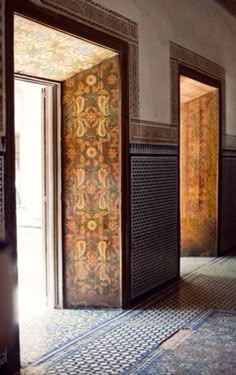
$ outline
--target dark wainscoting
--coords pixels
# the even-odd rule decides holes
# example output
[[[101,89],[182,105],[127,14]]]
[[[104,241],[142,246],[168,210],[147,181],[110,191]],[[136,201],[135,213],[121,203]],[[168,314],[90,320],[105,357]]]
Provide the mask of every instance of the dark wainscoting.
[[[155,292],[157,288],[178,277],[178,165],[177,146],[169,145],[157,145],[131,144],[130,149],[131,199],[131,234],[130,238],[131,242],[131,251],[130,264],[131,284],[130,297],[132,302],[142,298]]]
[[[236,246],[236,150],[223,150],[222,157],[222,168],[221,191],[221,214],[220,237],[220,250],[221,254],[232,248]]]

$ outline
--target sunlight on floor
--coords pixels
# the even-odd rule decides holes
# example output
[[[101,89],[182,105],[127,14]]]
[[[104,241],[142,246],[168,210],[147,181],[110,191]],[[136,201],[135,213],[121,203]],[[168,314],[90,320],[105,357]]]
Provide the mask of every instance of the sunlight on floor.
[[[44,269],[42,253],[42,230],[38,227],[18,227],[18,249],[20,256],[18,260],[19,278],[19,293],[18,297],[19,315],[19,321],[25,320],[30,318],[33,316],[38,314],[46,309],[46,301],[44,275]]]

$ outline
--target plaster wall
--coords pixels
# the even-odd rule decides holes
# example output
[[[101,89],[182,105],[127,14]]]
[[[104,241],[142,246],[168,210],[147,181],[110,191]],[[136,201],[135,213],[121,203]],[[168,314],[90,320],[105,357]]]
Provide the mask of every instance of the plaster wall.
[[[141,0],[96,0],[96,2],[133,20],[138,23],[139,35],[140,109],[140,118],[144,120],[166,123],[170,123],[170,79],[169,56],[169,41],[174,42],[224,67],[226,71],[226,134],[236,135],[236,111],[235,107],[236,87],[236,51],[235,47],[236,19],[229,14],[212,0],[201,0],[197,1],[189,0],[149,0],[145,1]]]

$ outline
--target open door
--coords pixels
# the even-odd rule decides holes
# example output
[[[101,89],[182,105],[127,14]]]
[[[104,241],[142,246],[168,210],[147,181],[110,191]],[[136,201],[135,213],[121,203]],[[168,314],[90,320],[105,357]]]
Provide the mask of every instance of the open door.
[[[61,139],[60,135],[61,119],[61,88],[59,84],[49,82],[42,90],[42,117],[43,139],[42,145],[43,153],[43,160],[44,182],[43,186],[44,202],[43,206],[45,246],[45,270],[46,282],[47,308],[63,308],[62,278],[63,280],[62,269],[61,225],[61,202],[60,198],[61,194],[61,166],[60,149]]]
[[[62,261],[58,265],[59,250],[60,205],[58,201],[58,188],[60,179],[57,173],[60,162],[58,156],[58,149],[60,141],[58,134],[60,114],[59,112],[60,86],[49,82],[39,82],[35,80],[26,81],[22,76],[15,81],[19,83],[15,87],[15,99],[14,150],[15,160],[14,164],[15,188],[12,198],[15,205],[15,210],[12,202],[7,206],[11,214],[6,216],[7,228],[15,229],[16,236],[9,231],[8,236],[11,241],[10,245],[12,250],[14,269],[18,269],[18,285],[15,289],[15,301],[16,311],[12,344],[7,350],[0,354],[0,374],[16,374],[20,366],[20,356],[19,346],[25,345],[21,338],[21,320],[26,320],[43,309],[62,307],[62,272],[60,268]],[[17,95],[19,87],[22,89],[23,95],[20,99]],[[30,114],[25,113],[29,107]],[[34,174],[34,181],[31,180]]]

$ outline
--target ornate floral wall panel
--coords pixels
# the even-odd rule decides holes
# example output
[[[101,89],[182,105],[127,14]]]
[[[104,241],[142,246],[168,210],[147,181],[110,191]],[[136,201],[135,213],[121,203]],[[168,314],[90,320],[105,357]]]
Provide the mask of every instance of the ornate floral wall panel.
[[[120,306],[120,243],[119,228],[120,216],[119,212],[120,202],[120,136],[120,103],[119,72],[118,55],[88,70],[82,72],[65,81],[63,87],[64,127],[64,171],[64,212],[65,298],[67,307],[81,305],[108,306]]]
[[[14,43],[15,71],[37,77],[57,80],[62,81],[83,70],[87,69],[116,54],[115,52],[92,43],[35,22],[15,14],[14,19]]]
[[[180,158],[181,204],[181,247],[182,255],[197,255],[202,256],[209,255],[214,255],[216,250],[217,228],[217,203],[218,195],[217,188],[218,152],[218,99],[217,90],[194,100],[186,103],[181,106],[181,150]]]

